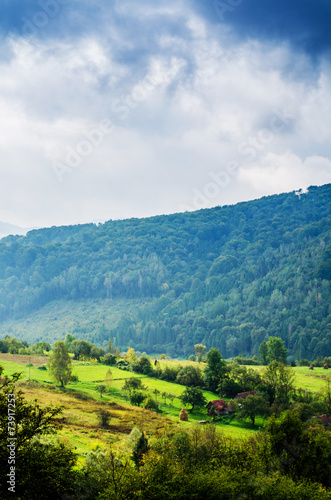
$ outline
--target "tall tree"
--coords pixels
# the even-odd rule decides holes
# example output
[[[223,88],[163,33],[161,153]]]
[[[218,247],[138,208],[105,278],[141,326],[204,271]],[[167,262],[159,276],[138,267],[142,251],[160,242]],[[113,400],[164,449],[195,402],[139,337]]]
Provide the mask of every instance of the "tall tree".
[[[270,362],[275,360],[276,361],[286,364],[286,360],[288,352],[289,351],[285,348],[284,341],[280,338],[271,336],[267,342],[266,342],[268,350],[267,353],[267,361]]]
[[[50,372],[52,376],[56,381],[61,383],[61,387],[63,387],[71,380],[72,370],[72,361],[67,348],[63,341],[56,341],[53,347],[53,351],[49,357],[48,366]]]
[[[292,368],[285,365],[281,362],[273,361],[264,369],[262,376],[263,382],[261,386],[263,392],[263,383],[271,404],[275,403],[277,407],[283,407],[287,408],[294,391],[294,380],[295,376]]]
[[[202,344],[196,344],[195,346],[194,344],[194,349],[197,359],[198,362],[201,362],[202,358],[206,352],[206,346]]]
[[[204,371],[204,379],[208,389],[214,392],[216,392],[219,385],[221,381],[225,376],[227,372],[226,362],[222,359],[222,355],[220,354],[219,350],[215,348],[211,348],[207,354],[207,365]]]

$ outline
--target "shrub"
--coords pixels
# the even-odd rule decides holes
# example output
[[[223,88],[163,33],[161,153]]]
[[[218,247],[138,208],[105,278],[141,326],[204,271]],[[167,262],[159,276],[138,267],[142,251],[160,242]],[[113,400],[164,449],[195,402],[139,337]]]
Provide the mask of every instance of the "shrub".
[[[145,396],[143,392],[138,391],[134,390],[130,395],[129,397],[130,401],[131,404],[135,406],[140,406],[143,402],[145,398]]]
[[[113,354],[109,353],[107,354],[101,358],[101,363],[109,366],[110,365],[115,365],[116,363],[116,358]]]
[[[149,393],[143,402],[143,408],[150,410],[157,410],[159,409],[158,404],[152,397]]]
[[[108,427],[110,418],[111,415],[110,415],[109,411],[105,410],[106,409],[101,409],[99,413],[99,425],[102,427]]]

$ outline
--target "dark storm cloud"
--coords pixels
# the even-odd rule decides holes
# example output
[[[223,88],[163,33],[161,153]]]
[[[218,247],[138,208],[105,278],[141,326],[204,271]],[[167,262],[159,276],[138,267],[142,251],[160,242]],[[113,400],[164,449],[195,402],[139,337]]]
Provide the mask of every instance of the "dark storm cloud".
[[[319,56],[331,48],[331,4],[330,0],[200,0],[192,0],[197,10],[214,23],[224,23],[232,27],[240,39],[252,38],[278,41],[289,41],[296,49],[304,51],[313,57]]]

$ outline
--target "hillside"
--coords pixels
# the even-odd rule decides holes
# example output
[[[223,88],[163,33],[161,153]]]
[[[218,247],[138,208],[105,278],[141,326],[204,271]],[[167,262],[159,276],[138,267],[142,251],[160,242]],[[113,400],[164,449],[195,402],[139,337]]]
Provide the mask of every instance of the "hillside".
[[[66,332],[103,344],[111,337],[118,348],[127,349],[128,345],[150,353],[166,352],[170,356],[186,356],[192,353],[192,346],[198,342],[220,349],[224,357],[257,354],[259,344],[271,334],[282,337],[292,356],[300,358],[331,355],[330,230],[331,184],[320,187],[310,187],[307,193],[291,193],[266,197],[259,200],[194,212],[148,218],[110,221],[100,225],[90,224],[34,230],[23,236],[10,236],[0,241],[0,329],[2,336],[8,334],[31,340],[63,338]]]

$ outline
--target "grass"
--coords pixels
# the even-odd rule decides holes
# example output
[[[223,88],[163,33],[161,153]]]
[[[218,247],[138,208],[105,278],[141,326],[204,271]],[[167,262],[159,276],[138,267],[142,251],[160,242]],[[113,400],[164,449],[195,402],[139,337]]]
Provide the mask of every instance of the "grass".
[[[45,363],[46,358],[31,357],[30,375],[31,382],[28,381],[29,368],[26,364],[28,356],[21,356],[0,354],[0,363],[8,375],[15,372],[22,372],[21,388],[29,400],[36,399],[44,404],[53,404],[63,406],[62,430],[59,431],[59,436],[76,448],[81,460],[89,451],[106,445],[125,450],[128,433],[135,427],[145,431],[150,436],[160,434],[166,428],[190,428],[207,417],[205,408],[189,413],[189,422],[179,422],[179,413],[183,406],[179,398],[185,387],[177,384],[99,364],[73,361],[73,373],[78,376],[78,381],[69,383],[65,389],[56,387],[48,371],[36,368]],[[131,377],[141,378],[148,391],[158,400],[162,414],[131,406],[122,391],[125,380]],[[312,371],[305,367],[295,367],[295,387],[317,392],[323,388],[328,372],[322,368],[316,368]],[[215,423],[217,430],[227,436],[242,440],[263,427],[263,419],[257,419],[255,426],[252,430],[250,422],[240,422],[229,418]],[[109,367],[112,373],[113,378],[109,391],[101,397],[96,385],[103,384]],[[98,422],[98,413],[105,408],[111,413],[110,424],[107,429],[101,428]],[[216,395],[208,391],[202,391],[207,400],[217,399]],[[161,397],[162,392],[175,395],[173,401]],[[161,392],[157,395],[152,391],[156,389]]]

